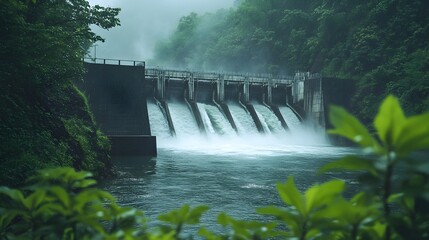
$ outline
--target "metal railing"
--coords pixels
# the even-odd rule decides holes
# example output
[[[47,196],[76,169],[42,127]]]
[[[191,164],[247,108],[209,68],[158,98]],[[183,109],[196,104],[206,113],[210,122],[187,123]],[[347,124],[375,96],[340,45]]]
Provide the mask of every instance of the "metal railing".
[[[221,72],[206,72],[198,71],[182,70],[178,70],[158,68],[145,68],[145,75],[148,77],[158,77],[162,76],[169,79],[180,79],[185,80],[191,78],[201,81],[216,81],[220,80],[234,82],[244,82],[255,83],[292,84],[293,82],[304,81],[308,79],[322,78],[320,74],[310,74],[309,72],[301,73],[297,73],[293,76],[283,75],[261,74],[255,73],[243,73]]]
[[[84,58],[83,61],[89,63],[104,64],[113,65],[132,66],[145,66],[145,62],[144,61],[130,60],[113,59],[99,58]]]
[[[287,84],[291,84],[295,82],[305,81],[307,79],[315,79],[323,77],[319,73],[299,72],[293,76],[287,75],[276,75],[265,73],[245,73],[229,72],[199,71],[185,70],[167,69],[156,67],[152,67],[148,68],[145,68],[145,75],[151,77],[156,77],[163,76],[170,79],[187,79],[192,78],[205,81],[216,81],[221,79],[225,81],[238,82],[260,83]],[[98,58],[84,58],[83,61],[89,63],[129,66],[141,66],[145,67],[145,63],[144,61]]]

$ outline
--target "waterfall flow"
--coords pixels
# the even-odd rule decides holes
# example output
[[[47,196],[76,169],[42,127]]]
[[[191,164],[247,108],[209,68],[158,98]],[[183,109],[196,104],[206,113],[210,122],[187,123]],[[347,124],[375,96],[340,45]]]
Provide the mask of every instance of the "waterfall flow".
[[[220,110],[215,106],[207,104],[199,103],[197,103],[203,121],[206,128],[207,133],[212,134],[225,135],[232,136],[236,135],[235,131],[232,127],[231,125]]]
[[[254,104],[255,109],[260,119],[265,131],[271,133],[280,133],[285,131],[282,126],[280,121],[274,113],[267,107],[261,104]]]
[[[290,131],[294,131],[299,130],[301,126],[301,122],[300,121],[291,108],[290,108],[286,106],[280,106],[279,109],[287,124],[290,130]]]
[[[197,103],[198,109],[205,128],[206,134],[214,136],[223,136],[252,135],[259,134],[254,120],[248,111],[242,106],[235,102],[231,102],[227,104],[233,120],[237,128],[236,132],[226,117],[222,110],[213,104]],[[184,137],[186,138],[195,136],[200,134],[199,128],[192,111],[186,102],[169,102],[168,106],[176,133],[176,136],[180,138]],[[281,122],[272,110],[265,105],[257,103],[253,103],[257,115],[262,125],[265,134],[272,135],[286,134],[288,131],[283,128]],[[170,137],[169,127],[161,108],[153,101],[148,101],[148,111],[152,134],[161,138]],[[289,131],[293,133],[302,129],[300,121],[291,108],[287,106],[280,106],[279,109],[281,114],[289,128]]]
[[[199,134],[199,129],[196,121],[190,109],[186,103],[183,103],[171,102],[168,104],[171,116],[175,129],[176,133],[178,137],[183,137],[194,136]]]
[[[167,121],[162,112],[160,107],[153,101],[148,101],[147,105],[148,107],[149,120],[152,134],[153,135],[163,138],[169,137],[170,136],[170,132],[169,127]]]
[[[241,106],[237,104],[233,103],[232,104],[228,104],[231,114],[238,129],[238,133],[240,134],[249,133],[254,134],[258,133],[256,126],[250,114]]]

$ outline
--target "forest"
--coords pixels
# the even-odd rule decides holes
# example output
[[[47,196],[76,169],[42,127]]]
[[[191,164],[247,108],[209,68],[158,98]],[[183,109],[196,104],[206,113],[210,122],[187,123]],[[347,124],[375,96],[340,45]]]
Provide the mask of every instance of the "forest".
[[[165,41],[158,44],[153,62],[161,66],[207,70],[241,72],[260,72],[276,74],[294,74],[299,71],[320,73],[325,77],[332,77],[352,82],[354,88],[350,95],[352,112],[356,114],[366,123],[375,116],[377,103],[390,93],[398,97],[404,106],[407,114],[421,113],[429,108],[429,46],[426,41],[429,37],[429,2],[424,0],[394,0],[372,1],[337,0],[311,0],[307,1],[293,0],[284,1],[272,0],[237,0],[235,8],[202,15],[192,13],[181,18],[174,33]]]
[[[90,6],[88,2],[83,0],[61,1],[44,1],[2,0],[0,4],[0,112],[0,183],[7,185],[20,185],[30,175],[35,173],[37,169],[65,166],[71,166],[76,169],[92,171],[98,177],[106,177],[114,174],[109,152],[110,146],[108,139],[97,127],[84,94],[76,87],[76,83],[82,81],[85,71],[82,59],[91,43],[103,39],[92,32],[89,25],[94,24],[104,28],[110,28],[120,24],[117,16],[119,9]]]

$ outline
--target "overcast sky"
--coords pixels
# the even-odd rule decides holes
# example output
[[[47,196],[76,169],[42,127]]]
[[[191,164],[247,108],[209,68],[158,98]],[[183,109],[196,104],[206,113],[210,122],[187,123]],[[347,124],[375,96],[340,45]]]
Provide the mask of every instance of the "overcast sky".
[[[108,58],[130,60],[148,60],[152,58],[155,45],[159,40],[167,38],[175,29],[180,18],[192,12],[203,14],[207,12],[214,12],[219,9],[224,8],[229,8],[233,6],[234,0],[88,0],[91,5],[99,5],[107,7],[119,7],[122,9],[119,16],[121,22],[121,26],[113,28],[108,31],[97,28],[92,29],[99,35],[106,39],[105,43],[98,42],[96,49],[96,58]],[[93,47],[90,54],[94,55]]]

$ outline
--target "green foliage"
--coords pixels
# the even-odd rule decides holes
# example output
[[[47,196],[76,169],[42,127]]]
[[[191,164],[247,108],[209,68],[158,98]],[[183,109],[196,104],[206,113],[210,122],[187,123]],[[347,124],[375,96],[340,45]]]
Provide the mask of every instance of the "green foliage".
[[[201,218],[202,214],[208,210],[208,206],[199,206],[195,208],[191,209],[189,205],[184,205],[179,209],[173,210],[167,213],[158,216],[158,220],[165,222],[165,223],[169,225],[162,225],[161,228],[162,233],[170,236],[171,232],[175,238],[181,238],[179,235],[182,231],[183,226],[186,224],[194,225],[199,223]]]
[[[2,213],[0,219],[0,235],[2,239],[94,239],[98,238],[113,239],[128,239],[134,236],[138,236],[143,229],[135,230],[135,224],[144,224],[143,213],[135,209],[119,207],[115,202],[113,197],[109,194],[93,187],[96,182],[91,178],[91,174],[87,172],[76,172],[71,168],[58,168],[56,169],[44,170],[30,181],[35,183],[28,185],[24,191],[1,187],[0,192],[1,205],[0,209]]]
[[[1,0],[0,5],[0,88],[2,92],[0,99],[0,177],[1,182],[10,186],[22,184],[24,180],[38,169],[65,166],[72,166],[78,169],[92,170],[98,177],[104,172],[112,173],[112,169],[108,153],[109,147],[105,136],[99,132],[92,118],[84,96],[73,84],[80,81],[85,71],[82,59],[90,43],[103,39],[91,31],[91,25],[96,25],[106,29],[119,25],[118,13],[120,9],[91,6],[86,0],[55,1]]]
[[[427,191],[428,187],[427,180],[429,176],[422,168],[422,162],[410,160],[410,154],[415,151],[429,149],[429,113],[409,117],[405,116],[397,98],[389,95],[382,103],[374,120],[374,125],[376,132],[376,136],[368,135],[363,135],[361,130],[355,131],[363,128],[359,125],[354,129],[345,127],[341,121],[331,121],[335,128],[331,133],[341,135],[359,144],[374,155],[366,157],[355,157],[349,156],[327,164],[320,170],[325,171],[336,169],[356,170],[361,171],[360,179],[363,187],[379,198],[378,203],[383,206],[383,218],[379,219],[381,224],[387,224],[385,234],[386,238],[402,238],[406,239],[412,235],[411,239],[425,239],[429,237],[424,233],[429,231],[428,226],[429,220],[426,207],[429,202]],[[332,108],[330,114],[336,119],[349,119],[351,115],[341,108]],[[406,165],[406,173],[394,175],[396,167]],[[362,139],[369,143],[378,143],[376,144],[362,144],[363,141],[355,141]],[[381,188],[381,194],[377,194]],[[414,204],[417,200],[419,205]],[[419,222],[415,222],[417,218]]]
[[[353,102],[352,112],[358,115],[365,124],[370,122],[377,111],[377,104],[390,93],[396,95],[404,105],[405,112],[412,114],[421,113],[429,109],[428,52],[427,39],[429,39],[429,3],[424,0],[400,0],[372,1],[334,0],[329,1],[311,0],[304,1],[286,0],[282,1],[268,0],[242,0],[233,8],[215,13],[198,16],[194,14],[182,18],[170,39],[160,44],[155,54],[155,64],[210,70],[262,72],[277,74],[293,74],[298,71],[320,72],[327,77],[338,77],[350,81],[356,82],[357,88],[356,92],[350,92]],[[191,18],[193,24],[187,24]]]

